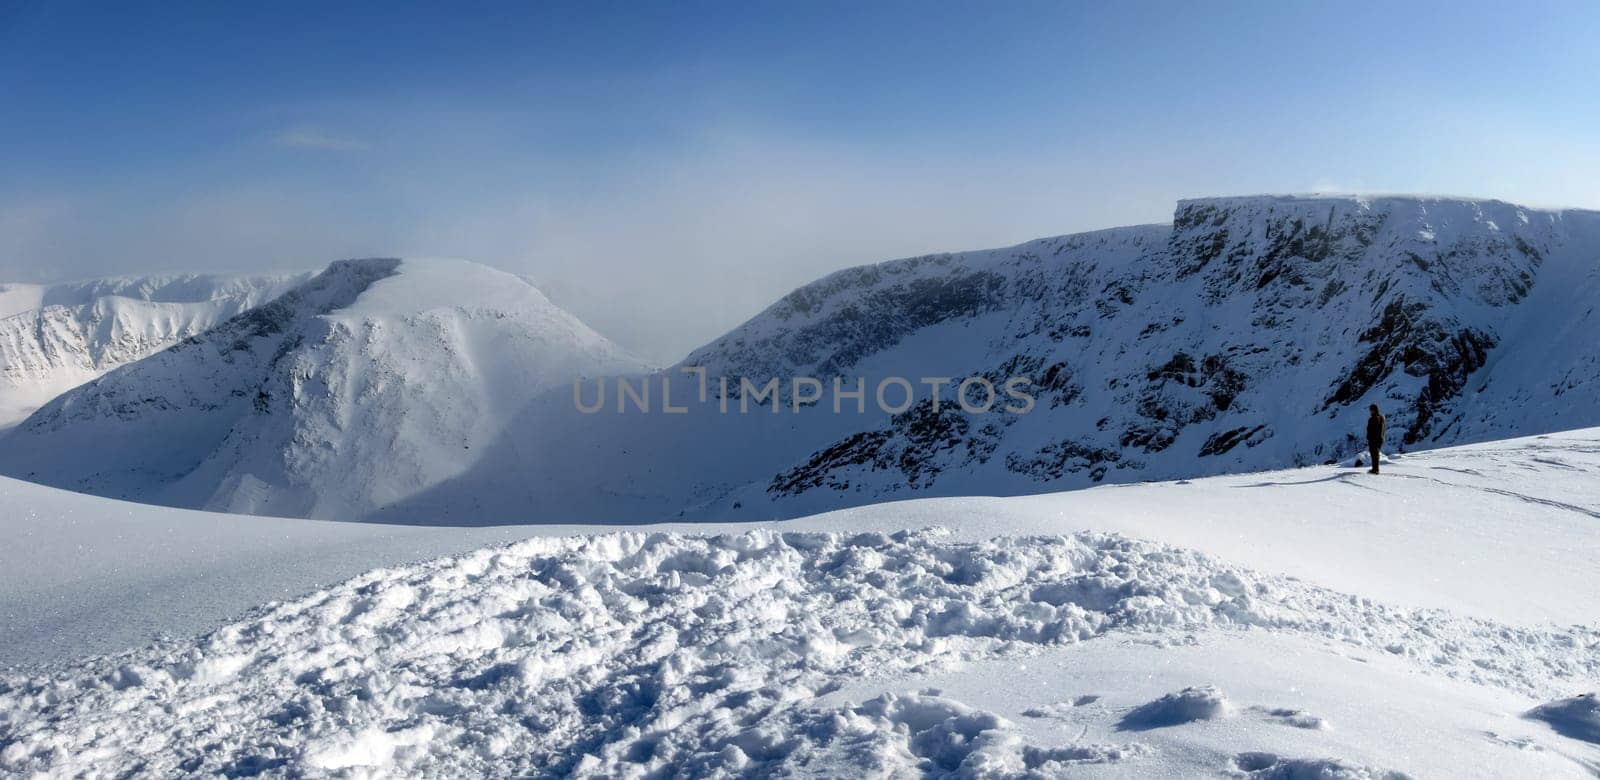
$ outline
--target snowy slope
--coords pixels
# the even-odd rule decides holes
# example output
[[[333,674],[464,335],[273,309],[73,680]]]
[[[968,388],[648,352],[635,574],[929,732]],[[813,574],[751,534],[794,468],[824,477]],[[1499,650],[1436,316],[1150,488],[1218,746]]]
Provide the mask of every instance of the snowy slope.
[[[1363,777],[1588,777],[1600,766],[1592,696],[1600,683],[1600,493],[1600,429],[1406,455],[1377,477],[1334,466],[1008,499],[937,499],[867,507],[768,526],[657,526],[560,536],[569,529],[431,562],[380,569],[305,596],[281,593],[282,579],[262,583],[263,608],[198,639],[179,637],[125,653],[11,671],[0,678],[0,772],[103,775],[137,767],[143,774],[725,776],[1146,776]],[[90,523],[111,528],[110,501],[11,483],[20,505],[49,499],[47,511],[101,514]],[[349,529],[378,538],[422,530],[256,518],[263,526]],[[24,568],[36,593],[63,567]],[[162,521],[144,513],[125,522],[132,538]],[[393,565],[397,546],[374,544],[373,564]],[[179,577],[154,589],[206,587]],[[176,619],[152,610],[155,628]],[[96,567],[108,581],[128,575]]]
[[[582,375],[640,370],[641,366],[516,277],[466,262],[376,260],[341,261],[265,306],[246,312],[155,356],[129,365],[54,400],[6,436],[0,470],[46,484],[161,504],[251,513],[317,517],[357,517],[464,471],[479,455],[474,450],[500,433],[502,424],[534,394]]]
[[[0,666],[70,660],[141,646],[159,635],[194,635],[207,631],[265,601],[290,597],[334,584],[375,567],[417,562],[525,537],[541,528],[522,526],[467,529],[334,522],[201,512],[107,499],[0,477],[0,531],[6,540],[0,554]]]
[[[0,430],[14,425],[50,399],[119,366],[147,356],[178,341],[205,330],[245,310],[263,304],[309,278],[309,274],[241,276],[180,274],[176,275],[113,278],[52,285],[0,284]]]
[[[800,289],[651,381],[654,414],[620,404],[615,381],[602,414],[576,414],[571,393],[557,393],[524,412],[495,454],[461,479],[388,509],[383,518],[435,522],[521,522],[534,515],[605,520],[642,518],[761,519],[915,496],[1002,495],[1330,462],[1359,452],[1368,403],[1378,403],[1389,417],[1390,449],[1403,451],[1600,424],[1600,342],[1592,337],[1600,285],[1600,212],[1535,210],[1499,202],[1444,199],[1266,196],[1183,201],[1172,225],[1122,228],[1035,241],[1006,249],[920,257],[841,271]],[[955,381],[944,383],[935,413],[925,378],[1027,378],[1036,403],[1026,414],[1008,413],[1005,394],[987,413],[966,413],[954,403]],[[898,415],[880,410],[871,396],[885,377],[905,377],[919,392],[919,404]],[[775,377],[785,388],[779,413],[757,403],[741,414],[739,378],[758,386]],[[816,377],[825,387],[821,401],[793,412],[792,377]],[[866,411],[833,393],[833,382],[867,388]],[[687,414],[662,415],[662,381]],[[729,378],[733,402],[724,413],[716,397],[718,377]],[[698,380],[687,368],[700,367],[709,378],[710,400],[700,404]],[[519,430],[538,431],[548,447],[529,452]]]

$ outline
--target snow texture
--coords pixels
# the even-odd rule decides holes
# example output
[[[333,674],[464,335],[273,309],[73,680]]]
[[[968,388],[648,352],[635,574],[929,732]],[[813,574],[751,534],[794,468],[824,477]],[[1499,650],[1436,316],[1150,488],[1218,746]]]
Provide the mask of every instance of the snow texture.
[[[1600,744],[1600,697],[1595,693],[1587,693],[1582,695],[1568,698],[1541,705],[1530,712],[1529,717],[1546,722],[1557,731],[1572,738]]]
[[[1146,538],[1201,551],[1262,572],[1293,576],[1330,589],[1395,605],[1448,611],[1513,625],[1600,624],[1600,527],[1600,502],[1592,488],[1600,478],[1600,429],[1415,453],[1394,462],[1380,478],[1334,466],[1008,498],[952,498],[874,505],[785,522],[788,530],[832,532],[941,527],[961,541],[1093,530]],[[190,636],[211,630],[258,604],[330,585],[374,567],[396,566],[531,536],[572,535],[624,528],[589,525],[536,525],[463,528],[324,522],[192,512],[121,502],[0,478],[0,527],[13,543],[0,546],[0,664],[79,659],[140,644],[159,634]],[[744,524],[682,524],[650,526],[655,530],[720,533],[746,531]]]
[[[1007,776],[1073,762],[1143,760],[1144,745],[1029,744],[1007,720],[934,696],[891,697],[821,712],[807,704],[846,680],[922,671],[970,660],[1023,657],[1039,648],[1090,641],[1114,633],[1168,637],[1201,630],[1290,632],[1403,657],[1428,673],[1537,696],[1600,676],[1600,630],[1582,627],[1523,629],[1459,616],[1388,607],[1157,543],[1090,532],[957,543],[937,531],[849,534],[760,531],[706,537],[646,532],[535,539],[416,566],[379,570],[308,597],[266,607],[193,643],[173,642],[37,674],[11,673],[0,684],[0,770],[95,775],[111,767],[137,767],[148,774],[306,772],[364,767],[401,774],[630,776],[788,773],[815,769]],[[1167,728],[1225,716],[1232,707],[1215,689],[1196,686],[1125,713],[1123,729]],[[1251,759],[1247,772],[1280,766]]]
[[[1201,720],[1211,720],[1226,717],[1232,712],[1234,706],[1213,686],[1201,686],[1188,688],[1165,696],[1134,709],[1125,715],[1119,725],[1122,730],[1140,731],[1184,724]]]
[[[1405,780],[1408,776],[1402,773],[1349,764],[1335,759],[1316,759],[1284,758],[1268,752],[1246,752],[1235,757],[1234,762],[1241,776],[1261,780]]]

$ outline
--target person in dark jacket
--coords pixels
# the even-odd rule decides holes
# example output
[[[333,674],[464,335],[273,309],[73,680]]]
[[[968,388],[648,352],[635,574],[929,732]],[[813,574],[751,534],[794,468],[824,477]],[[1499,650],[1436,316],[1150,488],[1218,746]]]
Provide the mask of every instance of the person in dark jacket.
[[[1370,413],[1367,423],[1366,437],[1371,461],[1370,473],[1379,474],[1379,458],[1386,434],[1386,421],[1376,404],[1369,405]]]

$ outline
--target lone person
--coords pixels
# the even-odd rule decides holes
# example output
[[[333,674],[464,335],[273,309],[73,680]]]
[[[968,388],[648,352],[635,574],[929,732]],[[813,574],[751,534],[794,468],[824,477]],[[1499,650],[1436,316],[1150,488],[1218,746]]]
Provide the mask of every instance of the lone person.
[[[1370,473],[1379,474],[1379,458],[1386,434],[1386,421],[1376,404],[1369,405],[1370,413],[1367,423],[1366,435],[1371,461]]]

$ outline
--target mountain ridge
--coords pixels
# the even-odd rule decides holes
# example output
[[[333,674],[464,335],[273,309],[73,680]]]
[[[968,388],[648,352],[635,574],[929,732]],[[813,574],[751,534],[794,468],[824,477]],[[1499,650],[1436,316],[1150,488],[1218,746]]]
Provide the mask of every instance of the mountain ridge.
[[[854,377],[1028,377],[1038,391],[1039,407],[1026,417],[967,415],[947,405],[934,414],[925,395],[905,413],[745,415],[738,426],[713,417],[698,429],[675,420],[608,414],[574,420],[558,448],[563,453],[605,451],[588,461],[532,464],[553,474],[537,490],[488,472],[469,480],[475,496],[507,488],[525,504],[568,517],[678,516],[705,519],[788,516],[902,497],[1028,492],[1329,462],[1355,456],[1368,403],[1379,403],[1391,417],[1392,449],[1415,449],[1600,423],[1600,354],[1581,336],[1593,313],[1586,302],[1600,284],[1600,213],[1529,209],[1501,202],[1433,198],[1281,197],[1186,200],[1176,207],[1172,226],[1136,226],[1040,239],[1001,249],[927,255],[842,270],[796,290],[662,374],[674,399],[695,395],[693,380],[673,373],[692,366],[714,377]],[[446,492],[416,507],[417,514],[446,513],[455,500]],[[587,499],[569,496],[587,474],[601,483]],[[1545,333],[1565,334],[1559,354],[1541,349]],[[1509,361],[1518,367],[1495,381],[1481,372]],[[1551,394],[1552,371],[1566,378],[1561,399]],[[557,398],[538,423],[563,414]],[[693,455],[702,439],[720,455]]]
[[[253,275],[169,274],[144,276],[122,276],[53,284],[0,284],[0,429],[14,425],[52,398],[107,371],[146,356],[250,308],[262,305],[306,278],[309,274]]]
[[[1391,417],[1391,450],[1431,447],[1600,424],[1600,347],[1592,343],[1593,298],[1600,289],[1600,212],[1524,208],[1499,201],[1318,195],[1188,199],[1177,204],[1172,224],[1135,226],[1044,238],[1001,249],[927,255],[837,271],[785,295],[751,319],[658,373],[631,363],[630,391],[687,404],[685,413],[625,413],[619,382],[593,415],[575,409],[575,388],[552,386],[495,409],[506,418],[474,429],[472,453],[371,501],[328,502],[248,469],[192,479],[193,492],[160,498],[178,505],[424,523],[780,517],[915,496],[1012,494],[1337,461],[1355,454],[1367,403],[1379,403]],[[921,387],[905,410],[833,409],[815,402],[794,406],[793,377],[859,381],[869,388],[890,377],[1028,381],[1036,403],[1026,414],[970,414],[947,401],[939,408]],[[724,413],[683,368],[731,381],[780,379],[775,412]],[[108,489],[69,463],[55,483],[99,492]],[[349,445],[375,463],[404,438]],[[299,397],[287,386],[267,392],[273,401]],[[323,464],[309,443],[301,449],[309,464]],[[20,464],[0,462],[0,471],[19,476]]]
[[[524,403],[528,394],[582,372],[640,367],[630,358],[511,275],[467,263],[392,259],[343,260],[270,303],[242,314],[142,361],[124,367],[48,403],[9,435],[7,441],[50,439],[49,451],[26,458],[0,456],[7,466],[44,483],[172,505],[271,514],[324,516],[365,512],[459,468],[459,455],[490,434],[491,421]]]

